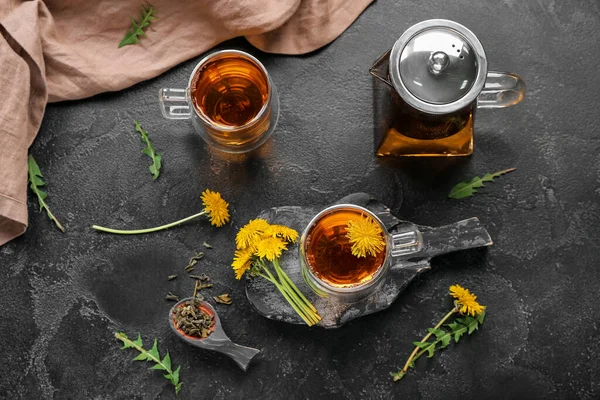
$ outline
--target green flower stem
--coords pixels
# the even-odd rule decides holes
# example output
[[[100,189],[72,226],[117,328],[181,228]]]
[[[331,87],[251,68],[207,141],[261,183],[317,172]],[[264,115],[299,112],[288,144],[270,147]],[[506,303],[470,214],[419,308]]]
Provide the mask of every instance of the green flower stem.
[[[263,268],[269,275],[276,284],[278,288],[282,293],[286,299],[303,318],[308,325],[311,326],[317,322],[314,317],[310,314],[310,310],[302,303],[298,301],[298,300],[283,283],[277,281],[277,280],[273,275],[270,270],[266,265],[263,265]]]
[[[103,227],[95,225],[92,226],[93,229],[104,232],[116,234],[122,234],[126,235],[141,234],[159,231],[164,230],[183,223],[208,213],[205,209],[201,212],[177,221],[164,225],[157,227],[145,229],[133,230],[120,230]]]
[[[407,361],[402,370],[394,374],[394,381],[401,379],[403,375],[407,372],[411,364],[425,352],[423,351],[419,352],[419,347],[415,346],[415,348],[409,357]],[[453,315],[459,311],[456,305],[452,310],[441,319],[438,323],[420,342],[425,343],[433,334],[432,332],[438,329]]]
[[[298,296],[297,292],[292,289],[287,283],[283,277],[284,272],[276,269],[278,276],[283,288],[287,291],[288,295],[292,298],[299,307],[302,308],[306,316],[310,319],[313,324],[319,323],[319,318],[315,312]]]
[[[281,273],[281,274],[284,278],[289,286],[294,290],[307,306],[318,316],[318,312],[316,308],[314,306],[303,294],[291,280],[285,272],[281,268],[279,264],[278,259],[274,259],[273,263],[277,271]],[[320,315],[319,318],[320,320]]]
[[[271,280],[285,296],[288,301],[293,305],[295,305],[307,318],[308,316],[304,306],[300,303],[293,297],[291,295],[285,285],[278,281],[265,264],[262,269],[267,273]]]
[[[275,263],[273,260],[273,264],[281,285],[287,290],[289,295],[293,298],[298,305],[304,308],[309,308],[305,302],[300,298],[295,290],[290,286],[288,281],[284,278],[285,274]]]
[[[278,264],[278,260],[276,258],[273,262],[276,271],[280,281],[283,287],[287,290],[289,295],[295,301],[297,305],[303,309],[305,313],[314,324],[316,324],[320,321],[321,317],[316,313],[316,309],[312,305],[301,293],[281,268]]]
[[[258,273],[258,275],[262,277],[268,281],[274,284],[274,285],[278,285],[279,284],[268,276],[261,273]]]
[[[279,284],[271,273],[267,268],[263,266],[263,270],[267,272],[268,276],[262,274],[258,274],[269,281],[274,284],[301,318],[302,318],[307,325],[311,326],[312,324],[302,311],[293,301],[289,296],[284,288]]]

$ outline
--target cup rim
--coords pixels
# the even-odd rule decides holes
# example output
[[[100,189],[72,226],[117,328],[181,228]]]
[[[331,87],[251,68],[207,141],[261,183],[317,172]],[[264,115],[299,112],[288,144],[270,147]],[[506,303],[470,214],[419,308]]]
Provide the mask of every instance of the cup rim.
[[[377,284],[385,274],[389,262],[391,242],[389,232],[379,217],[369,210],[364,207],[348,203],[331,205],[322,210],[313,217],[304,230],[300,240],[299,247],[301,254],[303,265],[306,269],[308,273],[318,286],[333,294],[350,294],[359,293]],[[313,272],[307,257],[307,253],[305,248],[307,236],[310,229],[322,216],[333,211],[345,208],[351,208],[365,213],[374,219],[381,226],[386,242],[385,257],[375,273],[373,275],[371,280],[354,286],[346,287],[339,287],[333,286],[318,278]]]
[[[209,54],[200,60],[193,70],[188,81],[186,92],[190,106],[198,117],[206,124],[213,128],[223,132],[235,132],[249,128],[259,122],[268,109],[272,96],[272,85],[270,77],[265,67],[257,58],[246,52],[234,49],[223,49]],[[259,112],[249,121],[243,125],[236,127],[232,127],[220,124],[210,119],[202,112],[196,109],[191,98],[192,82],[199,68],[200,68],[213,59],[224,54],[232,54],[240,56],[247,59],[255,64],[263,73],[267,83],[267,98]]]

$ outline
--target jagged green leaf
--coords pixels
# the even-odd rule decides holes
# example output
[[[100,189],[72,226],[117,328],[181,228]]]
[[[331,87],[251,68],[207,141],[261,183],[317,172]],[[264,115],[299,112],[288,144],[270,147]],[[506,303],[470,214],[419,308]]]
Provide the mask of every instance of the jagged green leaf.
[[[161,363],[162,363],[167,370],[170,370],[171,368],[171,362],[169,353],[167,352],[166,356],[163,359]]]
[[[45,183],[40,176],[36,175],[33,175],[32,177],[32,181],[36,186],[40,187],[45,185]]]
[[[28,160],[28,168],[30,176],[32,174],[36,176],[43,177],[43,176],[39,167],[33,156],[29,155]],[[42,184],[43,186],[43,181]]]
[[[427,356],[428,358],[432,358],[434,354],[436,347],[436,341],[426,348],[427,354],[428,352]]]
[[[143,129],[140,124],[136,119],[134,122],[136,131],[140,134],[142,142],[147,146],[141,152],[146,155],[152,159],[152,163],[149,167],[149,170],[155,180],[159,177],[162,164],[162,155],[156,152],[148,136],[148,132]]]
[[[440,340],[441,346],[440,344],[440,349],[444,349],[445,348],[451,343],[452,335],[451,333],[447,333],[443,336],[439,338]]]
[[[474,322],[468,326],[468,333],[469,335],[473,333],[474,331],[478,329],[478,323],[475,319]]]
[[[428,328],[428,332],[434,334],[438,339],[444,336],[447,333],[442,329],[440,329]]]
[[[48,216],[62,232],[66,232],[62,225],[53,214],[46,203],[45,200],[48,196],[46,192],[39,187],[45,186],[45,182],[42,180],[43,176],[37,163],[31,154],[28,158],[28,178],[31,190],[37,197],[40,208],[40,211],[45,210]]]
[[[127,336],[125,333],[121,332],[117,332],[116,334],[115,332],[115,337],[123,342],[123,347],[120,348],[123,349],[124,349],[132,347],[132,346],[128,340]]]
[[[451,322],[453,323],[446,324],[451,330],[451,332],[454,332],[462,327],[462,326],[459,322],[455,321]]]
[[[140,353],[132,360],[139,361],[143,361],[145,360],[156,364],[150,368],[154,370],[161,370],[168,373],[162,375],[171,382],[175,389],[177,395],[181,389],[182,384],[179,380],[180,366],[174,371],[172,371],[170,356],[168,352],[162,360],[159,353],[157,340],[154,341],[153,346],[150,350],[145,350],[142,346],[142,341],[141,336],[138,332],[138,338],[134,341],[128,338],[127,335],[122,332],[115,333],[115,337],[123,342],[124,346],[121,349],[130,348],[134,348]]]
[[[415,346],[420,348],[423,349],[427,348],[430,344],[431,343],[425,342],[418,342],[416,341],[412,343],[415,345]]]
[[[160,360],[160,355],[158,350],[158,346],[157,339],[155,339],[153,346],[148,352],[155,360]]]
[[[139,16],[140,22],[136,22],[134,18],[130,16],[131,24],[132,26],[128,30],[121,42],[119,43],[118,48],[128,45],[136,44],[140,42],[139,36],[140,37],[145,35],[144,29],[148,27],[152,23],[150,22],[158,19],[155,15],[155,9],[149,4],[145,5],[147,6],[142,5],[141,11]]]
[[[133,361],[144,361],[148,359],[148,354],[146,353],[139,353],[134,359],[133,357]]]
[[[454,333],[454,337],[455,343],[458,343],[463,334],[465,333],[466,329],[463,328],[462,330],[458,330],[455,332]]]
[[[476,318],[477,320],[480,325],[483,324],[485,317],[485,310],[476,316]]]
[[[453,187],[448,196],[449,198],[456,199],[460,199],[471,196],[478,191],[476,189],[484,186],[483,182],[493,182],[495,178],[508,173],[516,170],[516,168],[510,168],[505,170],[499,171],[491,174],[487,172],[482,178],[476,177],[469,181],[459,183]]]
[[[179,382],[179,378],[180,366],[178,366],[176,370],[170,375],[172,375],[172,379],[171,380],[174,385],[177,385]]]
[[[141,347],[143,346],[142,337],[141,339],[141,335],[142,334],[138,333],[138,337],[137,338],[133,343],[134,344],[137,346]]]
[[[47,197],[47,193],[44,191],[40,189],[38,189],[38,200],[40,203],[40,209],[41,211],[44,207],[46,205],[39,200],[45,200]]]

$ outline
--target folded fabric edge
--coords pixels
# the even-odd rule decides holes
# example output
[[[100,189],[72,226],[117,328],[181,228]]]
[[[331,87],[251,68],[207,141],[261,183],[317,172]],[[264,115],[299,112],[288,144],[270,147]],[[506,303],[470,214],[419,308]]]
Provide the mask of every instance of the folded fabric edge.
[[[27,205],[17,201],[0,193],[0,210],[2,210],[2,214],[0,216],[0,246],[23,234],[26,230],[27,226]]]
[[[276,31],[285,29],[285,24],[272,32],[254,36],[246,36],[247,41],[258,49],[266,53],[288,55],[301,55],[310,53],[332,42],[348,29],[352,24],[374,0],[359,0],[347,3],[333,14],[332,18],[337,23],[327,26],[328,30],[315,42],[309,43],[295,36],[289,35],[285,35],[274,40],[270,40],[269,35],[274,35],[279,36]]]

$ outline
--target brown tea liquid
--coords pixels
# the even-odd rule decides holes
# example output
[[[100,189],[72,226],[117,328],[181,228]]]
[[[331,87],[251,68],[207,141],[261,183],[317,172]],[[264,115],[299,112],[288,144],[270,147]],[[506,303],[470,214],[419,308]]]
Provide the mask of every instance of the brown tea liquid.
[[[432,116],[410,110],[410,106],[403,102],[396,92],[392,93],[393,101],[391,121],[377,152],[378,156],[400,156],[404,155],[419,156],[437,156],[441,155],[452,156],[459,156],[470,155],[473,151],[473,113],[476,105],[469,106],[464,109],[448,115],[438,116]]]
[[[380,156],[466,156],[473,153],[473,126],[476,101],[461,110],[445,115],[429,115],[416,110],[405,102],[392,86],[388,66],[388,60],[390,51],[378,59],[371,69],[371,73],[377,78],[376,85],[382,85],[381,81],[387,82],[382,91],[377,89],[375,98],[377,117],[376,139],[378,143],[376,154]]]
[[[241,143],[251,141],[268,129],[268,112],[263,116],[267,123],[261,125],[259,121],[248,129],[233,133],[219,131],[218,127],[233,128],[240,128],[251,122],[261,111],[269,99],[269,81],[263,69],[252,60],[237,54],[222,54],[206,62],[206,64],[199,68],[192,81],[191,94],[193,104],[197,111],[216,126],[210,131],[226,144]]]
[[[341,208],[321,217],[312,227],[308,233],[305,247],[309,268],[315,276],[329,285],[342,288],[356,286],[370,281],[382,265],[385,259],[387,248],[380,252],[377,256],[357,257],[352,255],[350,242],[347,237],[346,227],[349,220],[359,218],[364,214],[359,211],[349,208]]]

